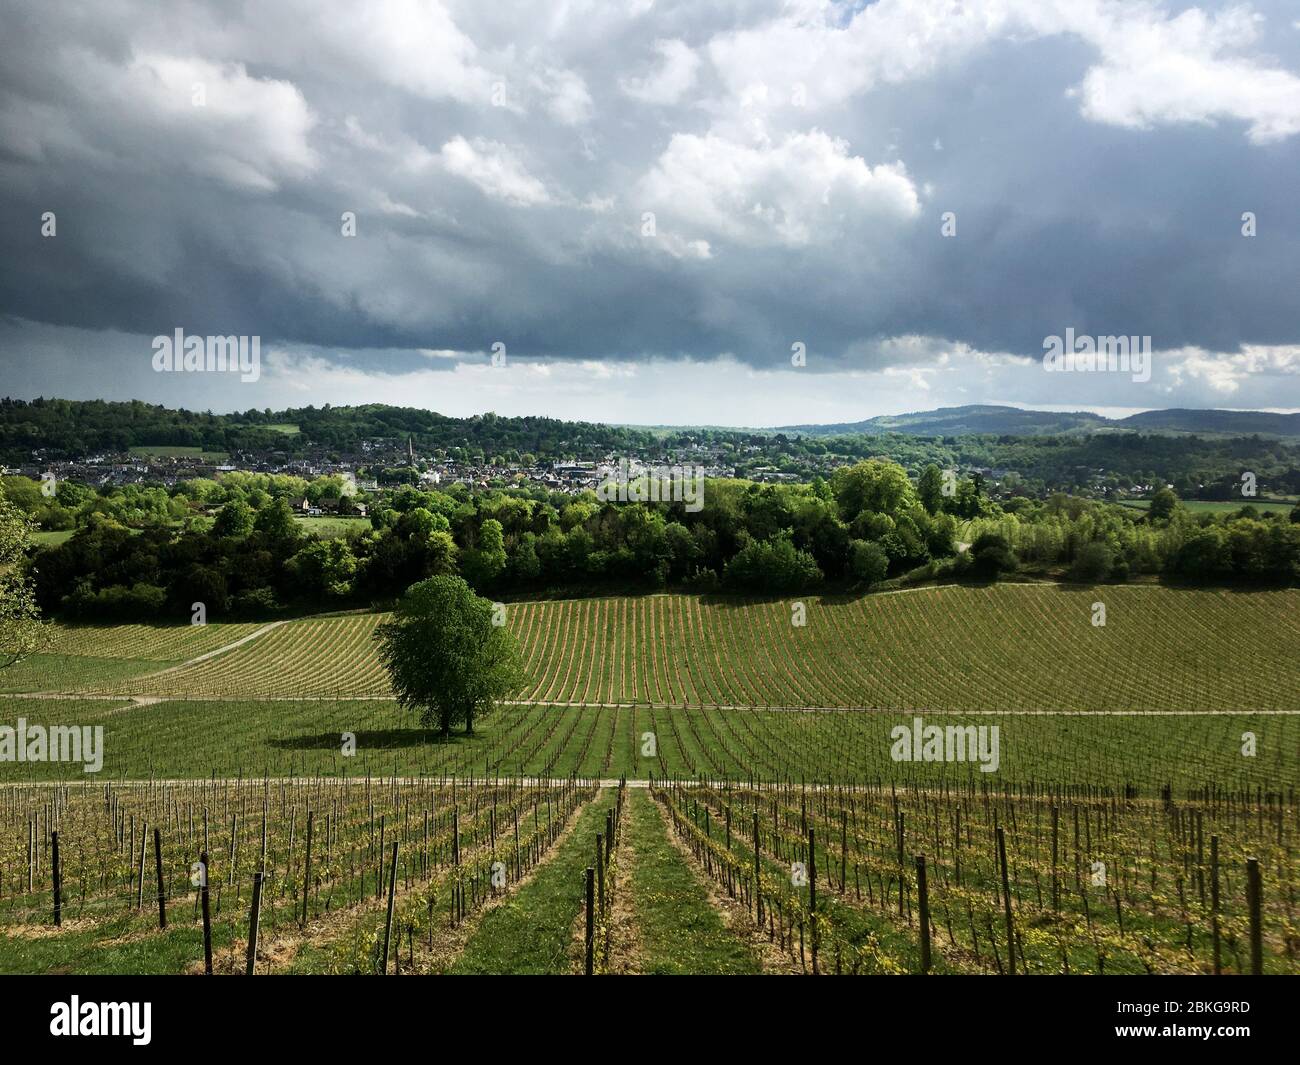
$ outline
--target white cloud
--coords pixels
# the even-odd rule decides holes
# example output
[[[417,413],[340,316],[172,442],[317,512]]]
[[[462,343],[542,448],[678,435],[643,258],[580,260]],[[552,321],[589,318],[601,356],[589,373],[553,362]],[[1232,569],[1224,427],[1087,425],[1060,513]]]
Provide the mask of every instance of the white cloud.
[[[459,28],[444,5],[437,0],[378,0],[362,5],[346,4],[323,8],[313,4],[301,16],[325,40],[339,63],[362,68],[370,77],[429,99],[446,98],[489,105],[494,76],[482,65],[478,45]]]
[[[660,60],[658,68],[641,77],[629,77],[620,79],[619,84],[623,92],[633,98],[649,104],[668,105],[678,103],[695,84],[700,61],[699,56],[684,42],[678,39],[662,39],[655,42],[654,46]]]
[[[675,134],[650,172],[642,179],[639,190],[643,201],[692,231],[705,231],[744,245],[805,245],[837,233],[841,224],[854,222],[863,216],[910,218],[919,212],[918,194],[902,163],[869,166],[861,157],[850,155],[846,142],[816,130],[789,135],[777,145],[745,146],[716,135]]]
[[[574,71],[556,69],[538,78],[546,99],[546,109],[553,118],[565,125],[578,125],[589,121],[593,113],[593,102],[584,79]]]
[[[1256,38],[1256,18],[1243,9],[1235,8],[1214,17],[1194,8],[1169,21],[1127,19],[1113,29],[1097,35],[1096,42],[1103,51],[1103,63],[1090,69],[1078,90],[1084,115],[1092,120],[1132,128],[1148,128],[1157,124],[1211,123],[1221,118],[1246,122],[1249,140],[1256,143],[1275,141],[1300,132],[1300,77],[1229,53]]]
[[[1193,347],[1180,349],[1167,353],[1169,389],[1179,388],[1191,381],[1202,382],[1217,394],[1230,395],[1238,392],[1245,381],[1253,375],[1300,375],[1300,345],[1273,346],[1247,345],[1235,353],[1216,353]]]
[[[284,181],[303,178],[316,170],[320,159],[308,140],[318,121],[297,86],[285,80],[253,77],[241,63],[218,63],[191,56],[145,53],[135,55],[123,66],[115,66],[92,52],[77,50],[63,66],[80,106],[59,110],[11,97],[0,116],[0,131],[27,156],[38,160],[51,152],[68,154],[97,163],[123,162],[134,167],[146,160],[150,169],[175,166],[235,187],[258,191],[273,191]],[[143,147],[165,136],[168,150],[148,152]],[[114,130],[111,140],[102,135],[107,128]]]
[[[882,372],[885,377],[898,377],[906,379],[912,387],[918,390],[928,392],[931,388],[927,377],[938,372],[933,368],[926,368],[886,367]]]
[[[1007,28],[1015,1],[972,0],[956,8],[949,0],[880,0],[859,10],[846,22],[840,5],[813,0],[793,7],[765,23],[719,34],[711,39],[707,49],[714,65],[733,97],[752,105],[766,100],[790,104],[795,86],[807,86],[807,105],[814,107],[837,103],[882,83],[896,83],[926,75],[987,43]]]
[[[834,105],[883,84],[899,83],[934,74],[999,39],[1072,35],[1095,47],[1101,58],[1075,90],[1084,117],[1097,122],[1135,128],[1168,123],[1209,123],[1224,119],[1245,122],[1251,140],[1260,144],[1300,132],[1300,78],[1265,59],[1240,54],[1257,39],[1259,17],[1239,5],[1215,15],[1193,8],[1173,16],[1156,4],[1113,0],[967,0],[956,6],[949,0],[880,0],[857,11],[846,23],[839,4],[810,0],[761,25],[717,34],[708,45],[709,55],[733,98],[742,106],[788,104],[793,86],[807,85],[807,104],[813,107]],[[755,72],[761,72],[761,88],[755,84]]]
[[[350,115],[345,118],[342,126],[345,139],[354,147],[362,151],[381,158],[384,172],[400,171],[418,174],[426,171],[438,163],[438,156],[413,138],[400,132],[388,135],[374,134],[364,128],[355,116]]]
[[[386,194],[381,194],[378,199],[378,207],[382,214],[415,218],[420,217],[420,213],[409,205],[398,201],[393,201]]]
[[[519,206],[533,206],[551,202],[551,198],[544,184],[531,174],[508,147],[500,143],[478,138],[471,142],[459,135],[443,144],[440,154],[441,163],[448,172],[472,183],[488,196]]]

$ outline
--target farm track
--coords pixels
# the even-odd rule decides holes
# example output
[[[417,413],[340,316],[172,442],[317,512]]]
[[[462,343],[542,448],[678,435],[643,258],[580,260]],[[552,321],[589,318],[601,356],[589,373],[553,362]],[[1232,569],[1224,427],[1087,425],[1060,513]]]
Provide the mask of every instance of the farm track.
[[[711,711],[754,711],[784,713],[827,713],[897,715],[914,712],[881,707],[820,705],[803,706],[748,704],[556,701],[508,699],[497,704],[507,706],[588,709],[631,709]],[[1037,710],[927,709],[914,711],[919,715],[971,715],[1024,717],[1053,716],[1076,717],[1101,717],[1300,716],[1300,710],[1262,710],[1240,709],[1206,710]],[[121,696],[129,701],[118,710],[170,703],[228,703],[236,700],[228,696],[209,695],[203,696]],[[99,694],[27,692],[0,694],[0,702],[6,699],[21,699],[59,701],[113,701],[114,697]],[[329,698],[315,695],[281,696],[257,696],[253,702],[287,703],[302,702],[319,703]],[[340,702],[395,702],[392,696],[349,696]]]

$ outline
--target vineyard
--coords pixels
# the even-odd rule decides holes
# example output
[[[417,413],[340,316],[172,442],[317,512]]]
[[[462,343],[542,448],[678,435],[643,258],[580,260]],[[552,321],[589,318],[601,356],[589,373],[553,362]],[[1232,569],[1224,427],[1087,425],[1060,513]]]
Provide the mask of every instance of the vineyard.
[[[396,773],[400,776],[461,775],[568,776],[641,779],[673,777],[852,784],[886,780],[933,783],[984,777],[976,763],[896,762],[891,757],[891,731],[914,720],[898,713],[626,706],[557,707],[533,704],[503,705],[477,725],[473,739],[455,733],[448,741],[422,729],[390,700],[166,701],[11,699],[5,703],[5,720],[68,722],[104,729],[102,778],[179,780],[199,775],[224,777],[347,776]],[[1300,714],[1125,715],[975,714],[954,717],[964,724],[993,723],[999,727],[1000,762],[992,778],[1001,781],[1055,780],[1067,784],[1098,784],[1156,794],[1164,783],[1188,789],[1213,783],[1252,788],[1295,782]],[[78,763],[0,763],[0,782],[81,780],[86,775]],[[1242,757],[1243,733],[1254,736],[1255,755]],[[355,753],[344,753],[344,734],[355,738]]]
[[[53,624],[47,626],[49,640],[40,653],[0,672],[0,692],[19,692],[42,689],[73,690],[106,688],[129,677],[161,671],[217,651],[263,630],[263,625],[214,623],[206,625],[163,625],[73,626]]]
[[[224,973],[819,973],[1298,973],[1296,918],[1300,688],[1296,655],[1300,595],[1118,587],[1084,592],[1026,585],[928,590],[795,604],[672,596],[506,604],[527,664],[529,687],[479,722],[474,736],[437,737],[396,707],[374,650],[375,613],[325,616],[262,625],[54,627],[51,646],[3,676],[0,720],[102,729],[102,766],[91,774],[72,761],[0,761],[0,972],[193,973]],[[896,736],[925,724],[997,731],[993,760],[900,758]],[[1106,604],[1106,625],[1092,624],[1096,601]]]
[[[581,779],[365,778],[9,787],[0,793],[0,972],[347,973],[879,973],[1296,973],[1300,939],[1294,909],[1297,808],[1295,795],[1211,789],[1147,800],[1104,789],[992,788],[983,784],[834,787],[651,782],[649,788]]]
[[[1042,789],[997,794],[986,788],[816,790],[788,787],[736,788],[723,784],[658,788],[654,794],[708,876],[731,898],[740,900],[755,927],[806,971],[841,973],[1124,973],[1295,972],[1300,936],[1294,907],[1296,798],[1215,791],[1184,801],[1130,801],[1092,791],[1069,796]],[[1263,877],[1273,877],[1284,886],[1264,891]]]
[[[590,782],[495,783],[367,780],[180,784],[138,788],[86,786],[4,791],[0,910],[6,933],[0,952],[0,972],[202,972],[206,962],[202,910],[207,908],[213,972],[282,971],[295,967],[331,972],[377,971],[375,925],[390,907],[406,943],[389,953],[432,958],[508,885],[525,879],[560,838],[575,812],[588,807],[596,789]]]
[[[1293,649],[1300,636],[1300,592],[1239,593],[1140,587],[1071,590],[1059,586],[1016,585],[985,588],[945,587],[843,600],[811,598],[801,603],[721,600],[671,595],[506,604],[507,623],[520,639],[532,683],[521,699],[542,703],[885,708],[900,710],[1196,711],[1296,710],[1300,671]],[[366,614],[303,619],[272,626],[59,629],[55,654],[22,664],[6,682],[9,691],[57,691],[198,699],[375,698],[391,694],[374,649],[373,631],[384,615]],[[68,660],[98,663],[103,675],[65,667]],[[1105,625],[1093,624],[1096,602],[1105,606]]]

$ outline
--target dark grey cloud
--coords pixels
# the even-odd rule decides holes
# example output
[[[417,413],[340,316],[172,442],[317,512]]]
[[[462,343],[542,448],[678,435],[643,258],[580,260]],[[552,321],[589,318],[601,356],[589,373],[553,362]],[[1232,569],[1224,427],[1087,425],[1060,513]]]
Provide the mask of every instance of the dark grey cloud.
[[[1171,371],[1163,397],[1114,379],[1069,386],[1093,405],[1154,406],[1193,401],[1300,406],[1300,305],[1294,300],[1300,223],[1292,192],[1300,151],[1300,31],[1286,2],[1207,6],[916,0],[788,11],[779,3],[605,7],[384,2],[367,8],[286,0],[254,6],[196,2],[165,9],[126,0],[101,6],[4,4],[0,62],[1,393],[121,387],[159,332],[256,334],[272,349],[383,376],[431,366],[417,349],[460,351],[471,366],[498,340],[515,358],[617,365],[727,357],[758,370],[788,369],[792,342],[807,345],[809,374],[931,371],[932,398],[1069,402],[1062,382],[1013,359],[979,371],[961,352],[1039,357],[1044,336],[1064,331],[1150,335]],[[78,376],[52,372],[59,327],[69,342],[100,348]],[[57,213],[58,237],[41,237],[44,211]],[[342,212],[356,212],[357,237],[340,235]],[[1258,236],[1242,237],[1242,212],[1256,213]],[[941,215],[955,212],[957,236],[941,236]]]

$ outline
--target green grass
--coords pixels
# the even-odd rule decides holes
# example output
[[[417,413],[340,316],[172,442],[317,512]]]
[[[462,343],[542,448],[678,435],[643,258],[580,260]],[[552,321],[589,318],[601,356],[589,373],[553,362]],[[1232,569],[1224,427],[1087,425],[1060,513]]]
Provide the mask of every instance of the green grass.
[[[201,458],[215,462],[223,462],[229,457],[227,452],[221,451],[210,451],[198,446],[166,445],[136,445],[129,448],[131,454],[142,457],[156,457],[160,458],[175,457],[188,457]]]
[[[200,626],[186,624],[164,625],[131,624],[117,625],[74,625],[50,622],[45,628],[45,642],[42,651],[0,671],[0,693],[57,691],[62,693],[93,692],[123,687],[141,687],[131,680],[162,670],[230,644],[262,627],[256,623],[216,623]]]
[[[296,515],[295,520],[306,532],[313,533],[325,538],[331,538],[369,531],[372,527],[369,519],[360,517],[308,516]]]
[[[6,693],[47,691],[72,692],[117,685],[129,679],[165,668],[172,664],[168,661],[136,659],[114,659],[100,657],[42,653],[33,655],[0,672],[0,692]]]
[[[1256,501],[1244,499],[1240,500],[1182,500],[1182,505],[1191,513],[1210,513],[1215,514],[1234,513],[1244,506],[1251,506],[1263,513],[1268,512],[1289,513],[1295,505],[1295,501],[1282,501],[1274,500]],[[1144,511],[1150,508],[1150,500],[1122,500],[1119,505],[1132,509]]]
[[[143,912],[125,911],[86,927],[71,926],[57,935],[32,936],[0,935],[0,974],[144,975],[182,972],[203,956],[202,930],[191,921],[177,922],[189,916],[189,899],[173,899],[168,903],[169,923],[167,930],[158,930],[156,901],[147,900]],[[234,939],[235,927],[225,920],[213,923],[214,950],[219,950]],[[69,920],[76,912],[75,900],[68,900]]]
[[[298,435],[301,431],[299,426],[295,423],[275,423],[261,427],[269,430],[287,435]]]
[[[603,830],[605,812],[615,792],[605,788],[577,816],[573,829],[550,860],[512,897],[484,916],[451,970],[451,974],[568,974],[573,968],[573,924],[585,904],[585,869],[593,859],[594,835]]]
[[[727,928],[703,886],[668,838],[665,823],[643,789],[628,789],[625,835],[635,854],[630,883],[641,956],[640,972],[652,974],[742,975],[759,973],[760,967],[753,950]]]
[[[1211,783],[1271,787],[1300,784],[1300,717],[1289,715],[1139,716],[923,715],[923,723],[999,726],[998,771],[982,773],[975,763],[895,762],[891,729],[912,722],[910,714],[814,712],[505,706],[479,722],[474,738],[458,733],[444,742],[388,701],[170,701],[134,706],[122,699],[44,700],[0,698],[0,725],[24,717],[31,724],[104,726],[104,779],[294,776],[491,774],[645,778],[666,776],[863,783],[889,781],[938,784],[973,781],[994,787],[1045,780],[1122,787],[1131,783],[1154,795],[1166,781],[1181,790]],[[0,762],[0,782],[83,778],[80,765]],[[642,757],[642,738],[648,731],[656,737],[656,757]],[[1240,754],[1245,731],[1256,735],[1256,756]],[[356,754],[343,756],[343,733],[356,735]]]
[[[64,543],[74,535],[76,530],[42,530],[32,533],[32,541],[39,546],[52,546]]]

